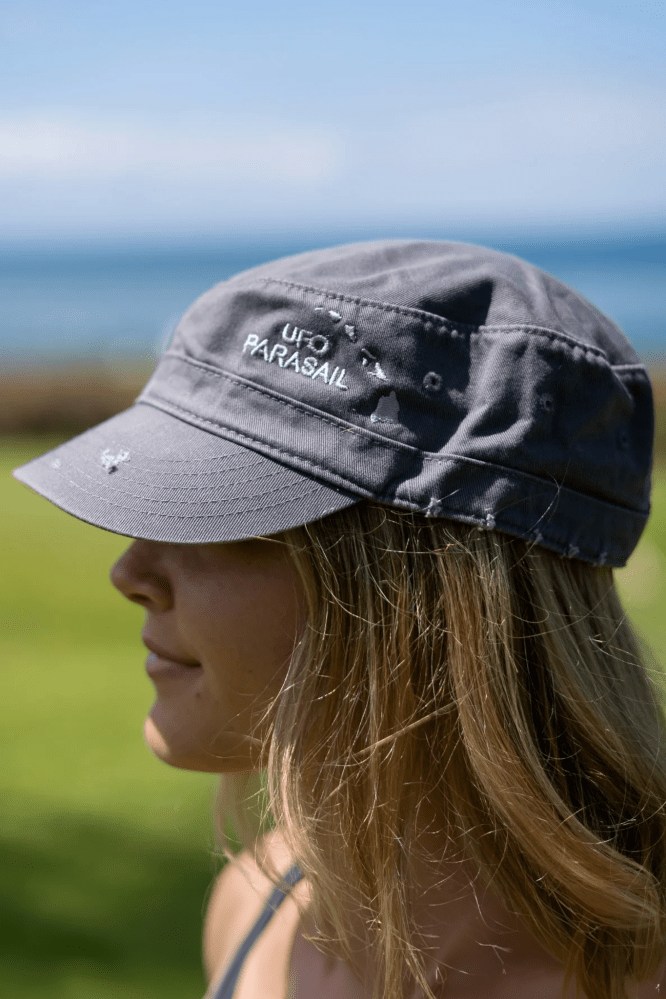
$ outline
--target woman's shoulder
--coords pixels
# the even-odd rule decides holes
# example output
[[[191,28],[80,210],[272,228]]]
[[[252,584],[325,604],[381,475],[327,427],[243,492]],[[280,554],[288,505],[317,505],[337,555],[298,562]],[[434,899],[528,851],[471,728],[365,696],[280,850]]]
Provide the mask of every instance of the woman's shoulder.
[[[233,862],[228,862],[215,880],[207,906],[203,929],[203,962],[208,981],[214,980],[221,968],[225,967],[250,930],[261,913],[273,889],[273,884],[261,870],[255,856],[274,864],[277,871],[283,874],[293,863],[281,835],[277,830],[271,830],[258,840],[255,851],[243,850],[235,858]]]

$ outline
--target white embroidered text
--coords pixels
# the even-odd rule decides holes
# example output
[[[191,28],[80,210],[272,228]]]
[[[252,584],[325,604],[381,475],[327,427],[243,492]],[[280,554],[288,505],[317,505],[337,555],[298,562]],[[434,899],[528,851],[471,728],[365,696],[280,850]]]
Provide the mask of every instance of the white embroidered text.
[[[330,342],[327,337],[304,330],[287,323],[281,334],[282,342],[272,343],[266,338],[261,339],[255,334],[248,335],[242,349],[244,355],[248,350],[251,357],[259,357],[267,363],[276,363],[282,369],[290,369],[313,380],[321,379],[327,386],[347,391],[348,387],[343,380],[347,369],[336,366],[330,361],[322,361],[322,357],[330,350]],[[310,353],[300,349],[302,343],[307,343]]]

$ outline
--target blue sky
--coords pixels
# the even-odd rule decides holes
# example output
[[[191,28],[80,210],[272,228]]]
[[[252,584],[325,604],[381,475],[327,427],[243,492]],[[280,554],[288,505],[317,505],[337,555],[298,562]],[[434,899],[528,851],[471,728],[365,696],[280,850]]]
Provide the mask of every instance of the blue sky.
[[[82,2],[5,2],[0,12],[0,239],[4,242],[217,236],[370,225],[493,228],[657,228],[666,222],[665,176],[666,4],[496,0],[384,2],[250,3],[101,0]]]

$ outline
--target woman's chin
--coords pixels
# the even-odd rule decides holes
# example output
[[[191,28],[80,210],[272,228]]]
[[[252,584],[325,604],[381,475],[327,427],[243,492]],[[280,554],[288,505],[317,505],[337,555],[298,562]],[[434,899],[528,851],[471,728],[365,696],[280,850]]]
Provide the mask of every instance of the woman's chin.
[[[173,747],[156,725],[151,716],[148,716],[145,721],[143,732],[145,741],[148,747],[155,756],[162,761],[172,766],[180,767],[184,767],[183,757],[183,753],[175,752]]]
[[[162,730],[150,713],[144,723],[143,733],[146,744],[153,754],[163,762],[175,768],[208,773],[231,773],[255,768],[245,756],[241,757],[231,754],[217,755],[183,743],[176,733],[171,737]]]

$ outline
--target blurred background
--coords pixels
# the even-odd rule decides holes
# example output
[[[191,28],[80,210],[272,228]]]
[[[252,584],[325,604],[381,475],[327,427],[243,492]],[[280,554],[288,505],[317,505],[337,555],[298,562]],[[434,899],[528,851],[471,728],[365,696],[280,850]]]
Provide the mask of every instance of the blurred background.
[[[0,419],[3,685],[0,928],[0,993],[34,999],[200,997],[206,988],[200,958],[201,915],[219,861],[212,854],[213,777],[169,770],[145,749],[140,730],[153,693],[143,670],[142,611],[123,600],[108,582],[108,569],[130,542],[65,516],[11,478],[10,469],[133,403],[188,303],[218,280],[275,256],[362,238],[413,237],[464,240],[519,254],[575,287],[620,324],[650,368],[655,388],[658,425],[653,517],[628,567],[615,573],[629,613],[651,649],[657,677],[666,661],[666,286],[665,5],[661,2],[470,0],[464,5],[437,0],[268,4],[189,1],[6,2],[0,8]]]

